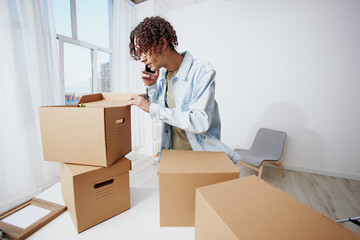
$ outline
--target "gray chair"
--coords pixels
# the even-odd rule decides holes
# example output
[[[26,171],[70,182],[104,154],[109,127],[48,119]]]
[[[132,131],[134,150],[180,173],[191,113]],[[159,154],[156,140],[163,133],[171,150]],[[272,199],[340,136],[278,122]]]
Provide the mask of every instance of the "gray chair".
[[[282,165],[280,161],[283,151],[285,142],[287,135],[285,132],[264,128],[260,128],[255,137],[252,147],[249,149],[234,149],[241,157],[240,163],[258,172],[258,177],[261,178],[263,169],[265,163],[269,163],[279,167],[280,169],[281,176],[284,177],[284,173]]]

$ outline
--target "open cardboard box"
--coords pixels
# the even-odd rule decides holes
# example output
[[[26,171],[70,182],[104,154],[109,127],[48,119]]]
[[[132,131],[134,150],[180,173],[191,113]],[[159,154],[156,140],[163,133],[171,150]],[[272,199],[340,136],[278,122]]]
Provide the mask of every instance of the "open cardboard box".
[[[109,166],[117,160],[131,151],[131,121],[130,106],[124,106],[133,94],[129,93],[100,93],[98,94],[86,95],[81,98],[78,105],[48,106],[40,107],[39,110],[44,160],[97,166]],[[81,103],[86,107],[80,107]]]
[[[129,174],[129,170],[131,170],[131,161],[124,157],[119,160],[109,167],[99,167],[70,164],[61,164],[60,176],[63,198],[66,204],[71,217],[78,232],[79,233],[118,214],[126,210],[130,209],[130,197]]]
[[[159,178],[160,210],[160,226],[180,226],[184,227],[189,226],[194,226],[195,206],[195,194],[196,188],[238,178],[240,173],[238,169],[224,152],[208,152],[192,151],[170,150],[163,150],[158,172]]]
[[[259,240],[264,239],[276,239],[280,240],[297,239],[335,239],[360,239],[357,235],[344,227],[280,190],[254,175],[247,177],[208,186],[196,189],[195,240],[216,240],[220,239],[224,240],[249,239]]]

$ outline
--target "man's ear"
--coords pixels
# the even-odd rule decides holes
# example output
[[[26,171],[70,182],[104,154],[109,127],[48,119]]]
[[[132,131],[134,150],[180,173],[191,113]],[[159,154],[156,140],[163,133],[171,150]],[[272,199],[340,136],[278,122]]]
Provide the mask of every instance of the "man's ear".
[[[163,36],[161,40],[163,41],[161,41],[162,47],[161,45],[162,50],[164,50],[168,48],[168,42]]]

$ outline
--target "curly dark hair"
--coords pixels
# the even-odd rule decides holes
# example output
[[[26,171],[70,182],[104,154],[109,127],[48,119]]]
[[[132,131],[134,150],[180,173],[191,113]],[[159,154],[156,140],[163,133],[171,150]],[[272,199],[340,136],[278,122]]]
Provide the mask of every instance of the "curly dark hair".
[[[136,60],[140,60],[141,54],[150,51],[150,56],[154,50],[161,54],[163,48],[156,48],[159,44],[162,45],[165,43],[173,51],[178,44],[176,33],[171,24],[163,18],[157,16],[155,17],[146,18],[130,33],[130,45],[129,43],[130,53],[131,57]],[[136,43],[134,42],[136,37]]]

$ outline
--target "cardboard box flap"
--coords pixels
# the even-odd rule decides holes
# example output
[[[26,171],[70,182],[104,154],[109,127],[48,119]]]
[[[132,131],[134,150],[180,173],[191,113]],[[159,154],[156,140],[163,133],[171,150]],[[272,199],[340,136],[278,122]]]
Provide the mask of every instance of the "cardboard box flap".
[[[83,103],[88,107],[114,107],[125,106],[131,97],[132,95],[136,95],[145,96],[145,94],[139,93],[99,93],[97,94],[85,95],[81,97],[79,103]]]
[[[98,101],[103,100],[103,95],[101,93],[97,93],[97,94],[84,95],[80,98],[79,103],[86,103]]]
[[[238,169],[224,152],[194,151],[170,150],[164,150],[162,154],[162,159],[167,159],[160,161],[159,167],[158,174],[167,173],[236,173],[240,173]]]
[[[128,158],[123,157],[112,165],[108,167],[98,167],[81,165],[71,164],[65,164],[65,165],[69,170],[73,177],[78,180],[88,182],[93,182],[99,179],[108,178],[121,174],[127,171],[131,170],[131,160],[127,159]]]
[[[202,196],[219,217],[229,228],[238,239],[268,239],[276,236],[276,239],[359,239],[355,234],[344,227],[287,194],[261,179],[255,176],[251,176],[243,178],[203,187],[197,189],[198,193]]]

